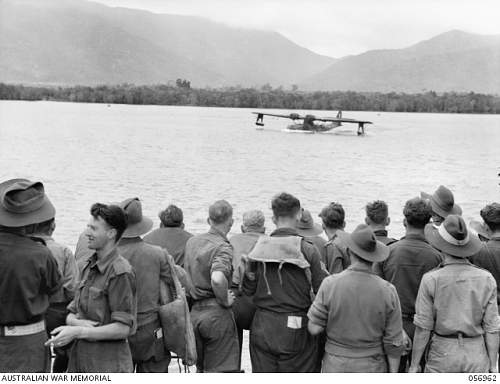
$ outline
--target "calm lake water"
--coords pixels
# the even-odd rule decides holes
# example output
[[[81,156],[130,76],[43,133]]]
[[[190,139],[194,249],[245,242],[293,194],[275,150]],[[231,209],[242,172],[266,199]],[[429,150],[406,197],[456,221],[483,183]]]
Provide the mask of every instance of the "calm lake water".
[[[236,221],[233,231],[239,231],[242,212],[254,208],[263,209],[268,219],[267,228],[272,229],[270,202],[272,196],[281,191],[293,192],[316,218],[320,209],[330,201],[342,202],[346,211],[348,231],[364,219],[364,205],[375,198],[388,201],[391,219],[390,232],[397,237],[403,235],[402,210],[405,201],[423,191],[433,192],[440,183],[453,190],[467,220],[479,218],[479,211],[487,202],[500,201],[500,115],[475,115],[345,112],[343,116],[373,121],[364,137],[356,137],[355,128],[342,127],[340,132],[314,135],[282,132],[289,122],[281,119],[265,118],[265,130],[257,131],[251,110],[243,109],[86,104],[42,102],[0,101],[0,180],[17,177],[42,180],[57,210],[56,239],[73,247],[89,216],[88,211],[91,203],[117,201],[136,196],[142,199],[144,212],[159,224],[158,211],[172,201],[184,210],[186,229],[195,233],[206,230],[207,208],[212,201],[224,198],[234,205]],[[334,116],[336,111],[307,111],[322,116]]]

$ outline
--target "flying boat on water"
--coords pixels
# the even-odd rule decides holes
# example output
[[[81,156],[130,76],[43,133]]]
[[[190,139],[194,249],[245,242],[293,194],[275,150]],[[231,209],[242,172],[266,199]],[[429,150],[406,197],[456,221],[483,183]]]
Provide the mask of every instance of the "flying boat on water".
[[[265,126],[263,121],[264,116],[268,116],[291,119],[294,123],[287,127],[287,130],[310,133],[316,133],[327,132],[339,127],[344,123],[358,124],[357,135],[365,135],[365,125],[373,122],[342,117],[342,111],[338,111],[336,117],[319,117],[309,114],[302,116],[298,113],[282,114],[276,114],[260,112],[251,112],[257,115],[256,125],[261,127]]]

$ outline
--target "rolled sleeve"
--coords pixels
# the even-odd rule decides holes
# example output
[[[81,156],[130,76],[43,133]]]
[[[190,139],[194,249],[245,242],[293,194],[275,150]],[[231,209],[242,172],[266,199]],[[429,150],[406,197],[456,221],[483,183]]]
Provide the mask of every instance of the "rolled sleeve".
[[[498,313],[497,294],[497,286],[495,281],[493,277],[487,277],[490,282],[489,287],[490,287],[489,298],[485,311],[482,323],[482,327],[486,333],[496,333],[500,331],[500,318]]]
[[[108,294],[109,305],[111,316],[110,315],[112,321],[119,322],[134,328],[136,324],[136,314],[137,310],[136,295],[135,277],[133,273],[123,273],[111,279],[109,283]]]
[[[329,314],[328,304],[329,300],[327,299],[327,295],[329,291],[329,284],[327,280],[324,280],[321,284],[318,291],[314,301],[309,309],[308,314],[307,314],[310,322],[323,328],[326,328],[328,319],[328,312]]]
[[[415,305],[416,313],[414,317],[414,324],[419,327],[426,330],[433,331],[435,322],[433,307],[433,299],[432,295],[434,282],[429,275],[425,274],[422,279],[417,296]]]
[[[233,251],[232,246],[228,243],[224,243],[216,249],[212,262],[210,271],[210,275],[215,271],[223,272],[225,276],[229,282],[233,279],[231,277],[232,273],[232,269]]]
[[[383,339],[384,351],[388,356],[397,357],[403,353],[404,349],[404,345],[402,321],[400,302],[395,287],[391,285],[389,301],[386,324]]]

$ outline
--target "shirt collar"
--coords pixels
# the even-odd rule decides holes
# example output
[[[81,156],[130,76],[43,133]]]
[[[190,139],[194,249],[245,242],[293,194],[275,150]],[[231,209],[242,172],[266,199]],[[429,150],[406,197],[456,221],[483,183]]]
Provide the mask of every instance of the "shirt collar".
[[[388,231],[384,229],[379,229],[381,230],[375,230],[374,233],[376,236],[380,236],[387,237],[388,235]]]
[[[113,246],[113,249],[106,255],[101,259],[97,259],[97,253],[94,253],[89,259],[90,267],[96,266],[101,274],[102,273],[103,273],[115,258],[118,254],[117,248]]]
[[[210,227],[209,231],[207,232],[210,234],[216,235],[221,237],[225,240],[228,241],[226,234],[225,234],[221,231],[214,227]]]
[[[265,235],[265,233],[257,232],[247,231],[249,232],[245,232],[241,234],[244,235],[251,237],[259,237],[263,235]]]
[[[40,238],[44,240],[46,242],[52,241],[53,243],[54,239],[51,237],[53,236],[45,235],[37,235],[36,237]]]
[[[119,246],[124,245],[141,242],[143,241],[141,237],[139,236],[131,238],[121,238],[119,242]]]
[[[332,241],[346,233],[345,231],[341,229],[337,229],[332,237],[329,241]]]
[[[294,228],[277,228],[277,229],[273,231],[270,235],[271,236],[288,236],[293,235],[297,236],[299,235],[297,230]]]
[[[407,234],[401,239],[405,239],[418,240],[423,241],[427,243],[427,241],[425,237],[425,235],[414,233],[409,233],[411,234]]]
[[[472,265],[468,259],[466,258],[456,258],[456,260],[450,261],[446,261],[446,260],[441,263],[442,266],[458,264],[471,265]]]
[[[352,265],[347,268],[347,269],[353,271],[362,272],[376,275],[372,270],[368,268],[364,268],[359,266],[352,266]]]

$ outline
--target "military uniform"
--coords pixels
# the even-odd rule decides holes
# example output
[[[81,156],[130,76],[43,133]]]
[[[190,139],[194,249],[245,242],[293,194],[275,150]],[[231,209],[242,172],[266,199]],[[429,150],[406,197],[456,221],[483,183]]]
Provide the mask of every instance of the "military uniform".
[[[131,349],[132,357],[137,372],[154,373],[168,372],[168,368],[170,361],[170,353],[165,348],[163,340],[160,321],[158,315],[158,310],[160,303],[160,281],[167,283],[172,281],[171,272],[166,259],[166,251],[146,243],[139,237],[133,238],[122,238],[119,243],[118,251],[133,267],[136,275],[137,287],[137,330],[135,334],[129,337],[129,344]]]
[[[128,261],[119,255],[115,247],[111,252],[102,259],[98,259],[96,254],[90,257],[82,273],[82,277],[74,298],[68,307],[69,311],[75,314],[78,318],[97,321],[99,326],[117,322],[123,323],[131,328],[131,334],[135,333],[137,308],[135,275]],[[68,372],[110,372],[114,373],[133,372],[132,357],[127,338],[120,340],[101,340],[97,341],[82,339],[75,340],[70,350],[68,368]]]
[[[211,228],[208,233],[195,236],[189,239],[186,245],[185,258],[185,269],[192,283],[191,297],[194,301],[191,312],[191,318],[195,335],[197,348],[197,372],[233,372],[239,370],[239,347],[236,324],[231,309],[221,306],[217,301],[211,285],[211,276],[214,271],[221,271],[226,278],[230,287],[232,279],[232,267],[233,249],[226,236],[215,228]]]
[[[425,368],[425,372],[489,372],[489,362],[483,334],[500,332],[500,321],[498,313],[496,283],[492,275],[487,271],[470,264],[466,259],[458,259],[453,262],[445,262],[441,267],[427,273],[422,278],[416,302],[416,313],[414,319],[415,325],[425,330],[433,332]]]
[[[377,372],[381,373],[388,371],[386,355],[399,357],[403,351],[403,339],[400,303],[394,286],[377,276],[369,270],[351,266],[343,272],[330,276],[323,281],[315,300],[308,313],[310,322],[326,329],[327,337],[322,372]]]
[[[0,233],[0,372],[50,372],[50,348],[43,346],[47,339],[44,317],[49,305],[49,296],[60,290],[61,278],[56,261],[47,247],[43,244],[20,234],[3,232]]]
[[[282,228],[275,231],[269,236],[284,239],[284,243],[274,246],[270,243],[262,247],[256,246],[249,256],[250,260],[265,260],[266,254],[270,254],[277,261],[265,262],[255,262],[252,268],[256,268],[256,278],[253,282],[245,276],[243,284],[244,293],[254,296],[254,303],[257,308],[250,332],[250,352],[253,372],[320,372],[320,359],[319,355],[321,347],[319,338],[311,336],[307,329],[307,312],[312,302],[311,291],[316,292],[326,274],[322,269],[319,254],[315,246],[298,235],[297,230],[290,228]]]

